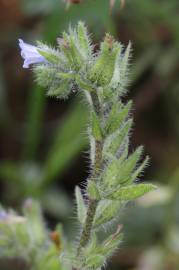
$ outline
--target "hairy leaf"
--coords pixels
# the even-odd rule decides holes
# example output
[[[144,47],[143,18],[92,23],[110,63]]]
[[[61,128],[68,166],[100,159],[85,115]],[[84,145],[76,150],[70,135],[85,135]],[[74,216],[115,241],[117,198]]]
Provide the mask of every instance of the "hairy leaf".
[[[102,200],[98,205],[95,216],[94,220],[93,225],[94,228],[98,228],[101,225],[105,225],[105,224],[113,219],[115,219],[118,215],[121,207],[121,203],[117,201],[106,200]]]
[[[99,200],[100,198],[100,193],[98,189],[97,185],[94,181],[90,180],[89,182],[88,180],[87,192],[90,198],[94,200]]]
[[[82,195],[81,192],[80,188],[77,186],[76,185],[75,192],[77,207],[77,213],[78,219],[82,225],[84,223],[86,216],[86,206]]]
[[[119,187],[119,189],[115,190],[111,194],[107,196],[108,199],[115,200],[119,200],[123,201],[132,200],[144,195],[144,194],[149,192],[157,188],[152,184],[135,184],[124,187]]]

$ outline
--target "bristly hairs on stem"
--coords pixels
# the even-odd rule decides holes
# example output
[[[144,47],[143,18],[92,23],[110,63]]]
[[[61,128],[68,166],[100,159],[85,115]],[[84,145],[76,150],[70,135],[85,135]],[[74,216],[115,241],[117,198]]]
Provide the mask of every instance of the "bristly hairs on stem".
[[[58,49],[53,49],[39,42],[33,51],[36,57],[36,62],[33,63],[33,58],[30,51],[23,51],[24,60],[33,65],[33,69],[37,83],[41,85],[47,89],[47,95],[59,98],[67,98],[71,92],[75,89],[86,98],[90,110],[88,134],[90,145],[90,174],[83,191],[78,187],[75,189],[77,216],[80,226],[80,233],[77,243],[73,244],[71,248],[64,249],[61,258],[67,265],[65,269],[82,270],[98,270],[105,265],[107,260],[115,252],[122,240],[121,225],[117,226],[114,232],[106,234],[103,240],[99,240],[98,234],[102,231],[104,232],[106,226],[113,223],[123,207],[129,201],[135,199],[156,188],[151,184],[136,183],[136,179],[140,176],[148,162],[148,156],[139,164],[143,150],[143,147],[138,147],[133,153],[129,153],[129,137],[133,122],[130,112],[132,105],[131,101],[125,104],[122,101],[122,97],[126,94],[129,77],[128,73],[129,69],[129,60],[131,48],[130,42],[125,51],[122,44],[114,40],[111,35],[106,34],[98,52],[94,53],[92,42],[85,26],[81,21],[74,29],[70,28],[68,33],[64,32],[58,40]],[[22,48],[25,50],[30,48]]]

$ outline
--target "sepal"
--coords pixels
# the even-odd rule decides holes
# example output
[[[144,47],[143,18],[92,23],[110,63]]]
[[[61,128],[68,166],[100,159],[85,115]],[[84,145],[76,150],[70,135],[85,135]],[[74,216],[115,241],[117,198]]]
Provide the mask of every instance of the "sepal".
[[[90,44],[92,43],[90,38],[88,34],[87,28],[85,26],[83,22],[79,22],[78,25],[77,30],[79,45],[81,53],[82,51],[83,56],[86,60],[90,57],[92,57],[93,46]]]
[[[118,95],[120,96],[124,95],[127,91],[126,87],[127,87],[129,79],[128,80],[129,74],[128,75],[129,69],[129,61],[131,53],[131,43],[130,41],[124,53],[121,58],[120,65],[120,76],[121,84],[118,90]]]
[[[69,33],[68,35],[65,31],[63,34],[63,37],[61,43],[58,45],[60,45],[60,49],[63,53],[70,68],[76,71],[79,71],[80,69],[84,64],[84,60],[82,55],[80,51],[79,45],[76,32],[75,30],[73,31],[70,27]]]
[[[96,58],[94,63],[90,71],[89,77],[91,81],[97,84],[97,86],[104,86],[110,83],[111,79],[113,75],[116,59],[116,57],[120,54],[121,48],[121,46],[116,42],[115,42],[111,36],[107,34],[104,40],[101,44],[100,52]]]
[[[128,83],[128,77],[129,63],[131,48],[131,44],[130,41],[124,53],[120,54],[116,58],[115,66],[113,76],[110,83],[108,87],[110,90],[108,94],[107,88],[105,92],[105,93],[107,97],[112,99],[114,100],[120,98],[125,94],[126,94],[127,90],[126,88]]]

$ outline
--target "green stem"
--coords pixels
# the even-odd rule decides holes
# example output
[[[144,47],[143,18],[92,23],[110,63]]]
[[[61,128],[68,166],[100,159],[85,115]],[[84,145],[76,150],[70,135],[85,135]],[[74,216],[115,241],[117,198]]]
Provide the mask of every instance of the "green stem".
[[[87,211],[87,215],[85,223],[81,236],[79,243],[79,245],[77,251],[77,255],[79,255],[82,247],[84,247],[88,242],[90,238],[91,232],[92,227],[94,218],[96,212],[96,208],[98,203],[98,201],[94,200],[89,200],[89,203]]]
[[[96,212],[97,204],[98,206],[98,201],[96,200],[89,199],[88,207],[87,212],[85,223],[82,231],[77,250],[77,256],[79,256],[82,248],[87,244],[90,238],[93,224],[94,217]],[[96,140],[95,143],[95,162],[94,166],[90,180],[94,181],[98,176],[100,172],[102,163],[102,155],[103,141],[100,141]],[[100,114],[100,106],[98,98],[96,94],[94,92],[91,96],[93,103],[94,108],[93,108],[98,115]]]

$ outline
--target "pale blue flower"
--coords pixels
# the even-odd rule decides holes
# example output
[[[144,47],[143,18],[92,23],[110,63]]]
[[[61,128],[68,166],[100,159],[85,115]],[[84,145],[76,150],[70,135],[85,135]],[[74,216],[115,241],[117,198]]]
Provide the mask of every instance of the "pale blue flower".
[[[37,47],[26,43],[21,39],[19,39],[19,45],[21,49],[21,55],[24,60],[23,68],[29,68],[29,65],[44,62],[46,61],[44,57],[39,54]]]

